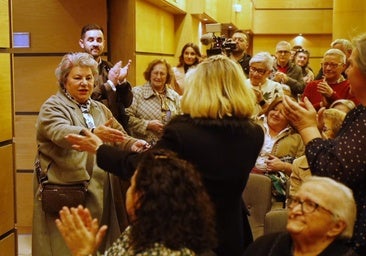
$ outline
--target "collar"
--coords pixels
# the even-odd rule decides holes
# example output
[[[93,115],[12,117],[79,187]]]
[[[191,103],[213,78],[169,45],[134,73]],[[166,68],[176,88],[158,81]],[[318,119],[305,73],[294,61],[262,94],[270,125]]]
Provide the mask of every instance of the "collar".
[[[147,99],[153,97],[158,97],[158,95],[153,89],[149,81],[142,86],[142,92],[144,99]],[[166,85],[165,86],[165,97],[171,100],[174,100],[174,98],[172,90]]]
[[[346,80],[342,74],[340,76],[335,83],[329,83],[329,85],[332,85],[341,83]]]

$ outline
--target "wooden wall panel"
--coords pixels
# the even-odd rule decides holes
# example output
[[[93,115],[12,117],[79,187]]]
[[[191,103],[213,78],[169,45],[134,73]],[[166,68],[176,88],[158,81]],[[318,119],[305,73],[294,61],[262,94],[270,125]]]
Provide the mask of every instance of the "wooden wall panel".
[[[252,29],[254,34],[300,34],[298,33],[307,34],[332,34],[332,10],[280,10],[276,11],[272,10],[257,10],[254,12],[253,23],[253,27]]]
[[[17,229],[19,233],[26,233],[31,232],[32,221],[33,209],[33,173],[16,173],[16,199],[17,205],[16,203],[17,217]]]
[[[13,154],[13,145],[8,145],[0,147],[0,157],[1,161],[0,176],[1,199],[0,202],[0,235],[14,229],[15,217],[15,213],[14,209],[15,205],[14,190],[14,177]]]
[[[218,9],[218,5],[217,3],[223,0],[205,0],[205,8],[206,12],[208,15],[216,20],[218,20],[218,14],[220,11],[220,9]],[[224,1],[227,2],[227,1],[228,0]]]
[[[333,39],[342,38],[351,39],[356,36],[360,34],[365,33],[366,21],[366,14],[365,16],[366,8],[366,2],[363,0],[351,0],[353,1],[345,0],[334,0],[333,19]]]
[[[14,20],[13,22],[14,32],[30,32],[31,46],[29,49],[16,49],[16,52],[36,52],[49,53],[60,52],[79,51],[78,39],[80,38],[80,30],[85,24],[92,23],[96,23],[106,28],[106,0],[85,0],[71,1],[49,0],[27,1],[29,0],[13,0],[13,14]]]
[[[12,105],[13,104],[12,99],[11,73],[11,58],[10,54],[0,53],[0,65],[1,69],[0,76],[0,110],[1,108],[0,115],[0,141],[11,140],[13,136],[12,120],[13,116]]]
[[[16,115],[15,118],[15,128],[16,140],[15,144],[16,168],[19,170],[33,170],[34,161],[36,154],[37,149],[36,140],[36,127],[35,127],[37,116],[35,115]]]
[[[61,56],[51,57],[37,57],[16,57],[14,61],[14,73],[15,109],[16,112],[38,112],[44,101],[56,92],[59,87],[54,72],[62,57]]]
[[[16,254],[16,242],[15,235],[14,233],[10,235],[1,240],[0,241],[0,249],[1,255],[11,256],[15,256]]]
[[[0,30],[0,48],[9,48],[10,46],[10,32],[9,34],[10,27],[8,11],[9,9],[9,1],[7,0],[0,0],[0,25],[1,23]]]
[[[333,4],[333,0],[320,0],[322,1],[316,0],[252,0],[256,9],[327,9],[332,8]]]
[[[165,12],[161,10],[155,6],[141,0],[136,0],[136,52],[153,53],[170,54],[174,55],[175,51],[176,43],[174,40],[175,36],[174,19],[174,15],[170,13]],[[137,65],[141,65],[138,62]]]
[[[126,0],[122,1],[116,0],[108,0],[108,15],[109,19],[108,23],[109,37],[108,39],[109,53],[110,60],[114,63],[121,60],[125,63],[131,58],[132,64],[129,68],[127,80],[134,86],[136,82],[135,67],[136,69],[135,48],[136,43],[135,30],[136,32],[135,25],[136,20],[135,17],[135,0]]]

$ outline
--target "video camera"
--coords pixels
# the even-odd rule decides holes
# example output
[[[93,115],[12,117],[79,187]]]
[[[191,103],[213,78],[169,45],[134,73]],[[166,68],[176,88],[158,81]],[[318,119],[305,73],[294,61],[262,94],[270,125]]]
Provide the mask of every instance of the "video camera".
[[[232,41],[231,37],[228,39],[223,36],[217,36],[216,37],[215,32],[220,32],[221,30],[221,26],[220,22],[215,24],[206,24],[206,31],[209,33],[204,34],[200,39],[201,43],[205,45],[211,45],[210,49],[207,49],[207,54],[208,58],[210,56],[224,53],[228,56],[230,55],[232,50],[236,49],[236,43]]]

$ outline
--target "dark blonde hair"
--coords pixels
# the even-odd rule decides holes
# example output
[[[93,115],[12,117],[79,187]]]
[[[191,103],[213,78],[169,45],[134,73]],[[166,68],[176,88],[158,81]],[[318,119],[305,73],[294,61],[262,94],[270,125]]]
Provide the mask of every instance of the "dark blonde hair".
[[[181,108],[184,114],[188,114],[193,118],[197,117],[202,118],[221,119],[225,117],[252,117],[256,102],[255,94],[246,81],[246,78],[240,66],[229,58],[223,55],[215,55],[206,59],[202,62],[194,69],[187,72],[184,84],[185,89],[181,101]]]
[[[172,77],[174,77],[174,75],[170,64],[164,59],[155,59],[149,63],[146,69],[143,74],[146,81],[150,81],[151,75],[151,73],[154,67],[159,64],[163,64],[166,66],[167,72],[166,84],[170,84],[172,80]]]

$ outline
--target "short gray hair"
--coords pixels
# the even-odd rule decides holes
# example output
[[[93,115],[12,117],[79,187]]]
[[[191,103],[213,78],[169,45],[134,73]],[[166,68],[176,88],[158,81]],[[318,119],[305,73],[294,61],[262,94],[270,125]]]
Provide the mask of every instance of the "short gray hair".
[[[338,237],[345,238],[351,238],[353,234],[354,225],[355,223],[357,210],[355,201],[352,190],[343,184],[328,177],[324,177],[310,176],[305,179],[302,186],[307,185],[311,187],[315,194],[320,195],[318,188],[321,188],[321,191],[325,191],[329,194],[326,197],[327,205],[324,206],[326,209],[333,213],[335,220],[340,220],[346,222],[346,227],[343,231]]]
[[[337,49],[334,49],[332,48],[330,49],[325,52],[323,57],[330,55],[336,56],[340,57],[343,64],[346,64],[346,57],[345,52],[344,54],[341,50]]]
[[[291,50],[291,44],[289,42],[285,41],[281,41],[277,43],[276,46],[276,53],[278,49],[280,46],[286,46],[290,52]]]
[[[89,67],[91,70],[94,77],[95,78],[98,74],[98,63],[94,60],[93,56],[88,53],[84,52],[79,52],[75,53],[69,53],[63,56],[63,57],[57,68],[56,67],[55,73],[57,80],[61,89],[64,89],[67,77],[73,67],[78,66],[85,67]]]
[[[344,49],[348,52],[352,52],[353,46],[350,40],[346,39],[335,39],[331,44],[330,46],[333,48],[335,47],[335,45],[339,44],[343,45]]]
[[[274,59],[273,58],[270,54],[271,53],[265,52],[259,52],[250,59],[249,64],[250,66],[253,63],[262,63],[266,65],[267,70],[272,70],[273,66]]]

